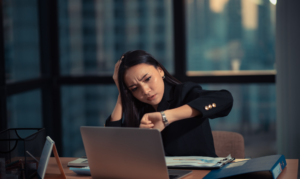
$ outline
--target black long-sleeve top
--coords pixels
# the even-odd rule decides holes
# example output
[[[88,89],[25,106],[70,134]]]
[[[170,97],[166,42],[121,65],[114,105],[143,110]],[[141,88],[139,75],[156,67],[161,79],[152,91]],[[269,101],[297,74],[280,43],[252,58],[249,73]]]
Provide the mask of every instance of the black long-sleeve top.
[[[202,87],[197,84],[190,82],[175,85],[165,82],[164,96],[158,106],[157,111],[162,111],[179,107],[186,104],[195,109],[201,112],[202,115],[191,118],[183,119],[172,123],[161,132],[162,139],[166,156],[207,156],[216,157],[211,129],[208,118],[211,119],[228,115],[231,110],[233,103],[233,99],[231,93],[226,90],[215,91],[209,90],[203,90]],[[115,121],[110,121],[110,115],[106,121],[106,126],[123,126],[123,120]],[[209,105],[216,107],[208,108]]]

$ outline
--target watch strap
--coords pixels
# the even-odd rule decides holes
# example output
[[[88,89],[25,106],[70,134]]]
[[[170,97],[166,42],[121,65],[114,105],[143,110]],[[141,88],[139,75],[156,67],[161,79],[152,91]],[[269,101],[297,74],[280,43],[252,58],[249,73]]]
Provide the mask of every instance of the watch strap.
[[[162,116],[162,120],[166,128],[169,124],[169,123],[164,112],[165,111],[162,111],[160,112]]]

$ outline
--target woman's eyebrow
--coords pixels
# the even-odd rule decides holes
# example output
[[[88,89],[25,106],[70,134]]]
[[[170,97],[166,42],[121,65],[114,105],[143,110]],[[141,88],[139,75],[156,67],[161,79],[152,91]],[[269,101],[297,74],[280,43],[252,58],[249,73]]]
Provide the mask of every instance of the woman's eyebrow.
[[[148,74],[147,72],[139,81],[142,81]],[[131,85],[127,87],[129,88],[135,85],[135,84]]]
[[[142,81],[148,74],[147,72],[139,81]]]

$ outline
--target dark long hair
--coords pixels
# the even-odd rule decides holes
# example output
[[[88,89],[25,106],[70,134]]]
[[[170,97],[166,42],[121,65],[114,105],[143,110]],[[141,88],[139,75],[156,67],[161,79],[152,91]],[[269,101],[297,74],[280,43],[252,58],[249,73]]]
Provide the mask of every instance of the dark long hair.
[[[130,127],[139,127],[140,123],[140,120],[144,114],[148,111],[149,111],[149,106],[151,105],[142,102],[136,99],[132,94],[125,84],[124,77],[124,75],[127,69],[131,67],[142,63],[154,66],[156,68],[161,67],[161,68],[164,72],[165,76],[164,80],[169,83],[172,84],[177,84],[181,83],[180,81],[175,78],[155,59],[149,54],[146,52],[142,50],[137,50],[133,51],[129,51],[124,54],[123,55],[122,61],[119,67],[118,77],[119,87],[122,104],[122,113],[124,118],[124,122],[125,126]]]

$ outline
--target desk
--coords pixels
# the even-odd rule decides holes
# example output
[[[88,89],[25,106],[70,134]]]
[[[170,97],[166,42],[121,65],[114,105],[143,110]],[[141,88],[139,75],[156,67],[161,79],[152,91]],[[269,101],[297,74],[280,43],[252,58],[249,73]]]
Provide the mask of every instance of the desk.
[[[280,175],[279,175],[278,179],[297,179],[298,171],[298,159],[286,159],[287,165]],[[91,176],[81,176],[77,175],[67,167],[67,163],[70,161],[77,159],[75,158],[70,158],[60,157],[67,179],[91,179]],[[59,176],[60,172],[54,157],[51,157],[48,165],[45,178],[48,179],[60,178]],[[198,179],[202,178],[211,171],[209,170],[193,170],[193,172],[189,175],[183,178],[186,179]],[[240,161],[244,159],[242,159],[237,159],[234,161]]]

